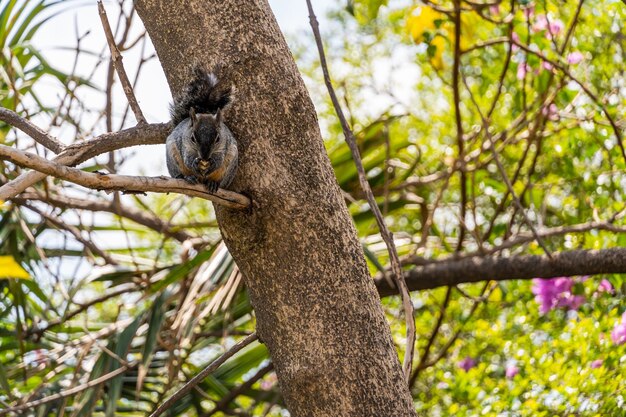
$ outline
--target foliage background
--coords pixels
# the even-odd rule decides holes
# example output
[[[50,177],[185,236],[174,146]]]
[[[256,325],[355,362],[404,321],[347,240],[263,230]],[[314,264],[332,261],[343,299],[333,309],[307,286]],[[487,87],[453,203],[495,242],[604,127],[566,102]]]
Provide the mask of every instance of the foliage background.
[[[407,267],[469,255],[517,256],[567,250],[624,247],[625,157],[617,141],[625,128],[626,84],[624,77],[626,7],[619,1],[432,2],[357,0],[339,3],[331,10],[322,27],[334,82],[350,115],[368,175]],[[212,208],[204,202],[171,195],[109,196],[50,179],[46,183],[1,206],[0,218],[0,409],[37,401],[82,384],[87,388],[23,412],[35,416],[146,415],[186,380],[254,328],[254,317],[238,271],[221,243]],[[419,346],[412,386],[416,408],[425,416],[620,416],[625,414],[626,346],[611,335],[626,324],[623,274],[574,279],[570,296],[585,296],[577,308],[556,307],[542,314],[531,281],[489,281],[413,293]],[[55,13],[64,13],[63,4],[0,0],[1,45],[0,102],[69,142],[133,124],[125,102],[110,92],[117,87],[106,51],[82,48],[83,32],[65,46],[77,56],[76,72],[63,73],[47,62],[32,39],[42,25],[54,24]],[[264,345],[253,344],[213,374],[172,409],[169,415],[285,415]],[[324,87],[309,31],[288,36],[291,46],[318,110],[328,153],[354,219],[374,276],[387,266],[386,251],[358,185],[356,171]],[[106,6],[118,12],[116,38],[124,55],[135,57],[134,69],[154,59],[151,47],[128,1]],[[117,153],[80,166],[87,170],[133,171],[128,153]],[[401,305],[396,296],[382,299],[401,355],[404,338]],[[1,144],[48,154],[14,129],[1,124]],[[22,169],[0,161],[2,183],[14,178]],[[45,86],[59,99],[51,106],[37,91]],[[125,371],[91,388],[89,382],[121,368]],[[158,228],[137,220],[137,211],[150,219],[165,219]],[[497,162],[502,166],[523,209],[517,207]],[[551,233],[534,240],[529,225]],[[100,94],[100,101],[84,100],[85,94]],[[231,392],[233,401],[219,402]]]

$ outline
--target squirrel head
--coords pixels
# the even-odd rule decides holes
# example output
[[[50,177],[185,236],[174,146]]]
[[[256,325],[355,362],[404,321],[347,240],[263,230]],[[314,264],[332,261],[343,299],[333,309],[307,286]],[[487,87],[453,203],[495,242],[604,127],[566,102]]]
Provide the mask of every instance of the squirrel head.
[[[192,131],[191,138],[197,148],[199,161],[198,166],[202,174],[210,168],[209,159],[220,142],[220,126],[222,122],[222,113],[219,109],[215,115],[211,114],[196,113],[194,108],[191,108],[189,114],[191,122],[191,129]]]

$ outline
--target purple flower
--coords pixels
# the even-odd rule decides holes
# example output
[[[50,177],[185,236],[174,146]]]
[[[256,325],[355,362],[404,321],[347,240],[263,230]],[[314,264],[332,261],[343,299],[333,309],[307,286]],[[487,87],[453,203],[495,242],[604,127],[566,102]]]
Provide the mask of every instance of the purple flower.
[[[614,294],[614,289],[611,283],[606,279],[602,279],[598,287],[597,291],[600,292],[606,292],[610,294]]]
[[[583,54],[580,51],[576,51],[569,54],[568,54],[567,58],[567,62],[572,65],[575,65],[581,62],[584,58]]]
[[[519,372],[520,371],[518,367],[514,365],[513,365],[506,367],[505,374],[506,378],[511,379],[515,377]]]
[[[517,78],[521,80],[525,78],[526,74],[532,70],[532,69],[529,64],[526,63],[526,62],[522,62],[518,64],[517,74]]]
[[[626,311],[622,317],[621,323],[616,324],[614,328],[611,332],[611,338],[614,344],[620,345],[626,342]]]
[[[602,359],[598,359],[591,362],[590,366],[592,369],[596,369],[601,367],[603,363],[603,361]]]
[[[468,356],[458,362],[458,366],[467,372],[470,369],[476,366],[477,364],[476,360]]]
[[[533,280],[532,292],[535,294],[535,299],[540,305],[540,312],[544,314],[553,309],[565,307],[571,310],[576,310],[584,303],[585,299],[583,295],[575,295],[571,292],[575,282],[572,278],[566,277],[560,277],[556,278],[548,279],[537,278]]]

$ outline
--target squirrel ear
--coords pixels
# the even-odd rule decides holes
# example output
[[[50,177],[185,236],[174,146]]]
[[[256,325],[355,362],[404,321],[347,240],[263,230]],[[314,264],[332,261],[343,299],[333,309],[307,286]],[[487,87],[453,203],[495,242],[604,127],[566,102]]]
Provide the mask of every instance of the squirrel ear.
[[[192,106],[189,111],[189,115],[193,126],[194,124],[195,126],[197,119],[195,110]]]
[[[222,122],[222,109],[218,109],[216,113],[215,119],[218,125]]]

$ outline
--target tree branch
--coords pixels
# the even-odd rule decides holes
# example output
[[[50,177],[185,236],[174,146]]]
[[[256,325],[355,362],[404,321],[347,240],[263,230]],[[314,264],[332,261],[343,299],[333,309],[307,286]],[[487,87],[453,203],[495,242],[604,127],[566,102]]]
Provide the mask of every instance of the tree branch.
[[[220,189],[214,194],[208,193],[203,185],[192,185],[182,180],[163,177],[146,177],[109,174],[90,173],[53,162],[47,160],[36,155],[18,150],[4,145],[0,145],[0,159],[9,160],[18,165],[34,169],[40,172],[93,189],[119,191],[134,193],[153,192],[168,193],[173,192],[206,199],[230,208],[243,209],[250,205],[250,201],[247,197],[231,191]]]
[[[405,272],[405,279],[410,291],[432,289],[437,287],[490,280],[499,281],[519,279],[548,278],[563,276],[588,275],[619,273],[626,273],[626,248],[612,248],[600,250],[581,250],[553,253],[551,257],[534,255],[509,257],[475,257],[459,260],[453,260],[418,266],[411,270]],[[390,288],[386,281],[381,277],[377,277],[375,281],[381,297],[397,294],[397,290]]]
[[[106,133],[88,141],[76,143],[66,147],[53,161],[58,164],[74,166],[101,154],[128,147],[142,145],[163,144],[171,130],[171,126],[168,122],[138,126],[116,132]],[[22,192],[32,185],[45,178],[47,174],[40,172],[33,171],[22,174],[13,180],[0,187],[0,200],[6,200]],[[18,116],[19,122],[27,120]]]
[[[56,139],[42,130],[37,126],[33,124],[28,120],[23,118],[13,111],[0,107],[0,120],[22,131],[32,138],[38,143],[57,154],[61,152],[65,147]]]

